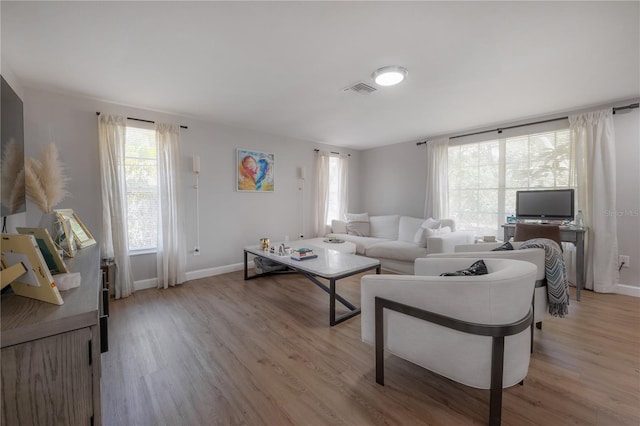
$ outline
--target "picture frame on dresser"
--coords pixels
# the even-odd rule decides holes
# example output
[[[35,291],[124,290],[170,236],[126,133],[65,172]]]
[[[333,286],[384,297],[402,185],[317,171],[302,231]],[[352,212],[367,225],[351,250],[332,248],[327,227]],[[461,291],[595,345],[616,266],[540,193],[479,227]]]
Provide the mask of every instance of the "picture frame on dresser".
[[[43,256],[35,236],[28,234],[2,234],[1,238],[2,242],[2,248],[1,253],[3,266],[11,266],[15,264],[22,263],[26,270],[24,274],[16,278],[11,284],[14,294],[24,297],[31,298],[56,305],[62,305],[64,302],[57,287],[53,278],[50,273],[49,268]]]
[[[91,233],[75,212],[71,209],[56,209],[55,213],[63,223],[69,222],[72,234],[78,248],[82,249],[83,248],[96,244],[96,242]]]
[[[35,237],[41,252],[46,262],[50,272],[53,275],[61,273],[68,273],[69,271],[64,261],[48,231],[46,228],[37,228],[17,227],[16,230],[19,234],[33,235]]]

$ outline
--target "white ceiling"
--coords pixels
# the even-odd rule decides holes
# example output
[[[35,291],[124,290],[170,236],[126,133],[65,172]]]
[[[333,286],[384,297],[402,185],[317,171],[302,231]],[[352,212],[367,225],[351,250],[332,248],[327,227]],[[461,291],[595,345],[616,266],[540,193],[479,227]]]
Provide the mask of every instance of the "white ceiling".
[[[22,85],[51,89],[149,109],[174,113],[311,141],[359,149],[414,140],[431,136],[640,96],[640,15],[638,2],[192,2],[1,2],[1,55]],[[404,83],[365,96],[342,90],[359,80],[374,85],[369,76],[376,68],[398,64],[410,70]]]

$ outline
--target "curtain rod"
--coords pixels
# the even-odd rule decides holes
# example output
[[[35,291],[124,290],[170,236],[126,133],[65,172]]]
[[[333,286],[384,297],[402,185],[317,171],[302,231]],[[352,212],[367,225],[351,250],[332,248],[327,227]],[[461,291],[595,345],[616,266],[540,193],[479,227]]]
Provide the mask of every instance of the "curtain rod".
[[[129,120],[137,121],[155,124],[155,121],[151,120],[142,119],[130,117],[125,117]],[[188,129],[188,127],[183,125],[180,125],[180,128],[184,129]],[[100,112],[96,112],[96,115],[100,115],[101,114]]]
[[[333,154],[340,155],[340,154],[341,153],[332,151],[329,153]],[[321,150],[318,149],[314,149],[314,152],[317,153]],[[350,157],[352,155],[350,154],[345,154]]]
[[[488,133],[496,132],[500,135],[504,129],[505,130],[540,124],[568,119],[568,116],[561,117],[545,120],[510,126],[503,127],[489,130],[474,132],[461,135],[452,136],[448,139],[454,139]],[[640,107],[640,103],[634,103],[626,106],[612,108],[613,114],[617,111],[639,108]],[[418,142],[415,144],[418,146],[426,144],[429,141],[424,141]]]
[[[613,108],[613,114],[617,113],[616,112],[616,111],[623,110],[639,108],[640,107],[640,103],[634,103],[626,106],[621,107]]]

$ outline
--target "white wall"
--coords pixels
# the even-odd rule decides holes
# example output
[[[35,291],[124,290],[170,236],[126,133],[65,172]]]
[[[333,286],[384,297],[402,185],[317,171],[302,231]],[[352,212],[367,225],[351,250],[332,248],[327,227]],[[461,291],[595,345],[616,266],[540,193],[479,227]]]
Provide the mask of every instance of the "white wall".
[[[617,216],[619,255],[630,255],[630,267],[621,269],[619,283],[635,287],[640,287],[640,110],[636,109],[628,111],[619,111],[614,117],[616,144],[616,160],[617,168],[616,172],[617,192]],[[640,296],[640,291],[630,293]]]
[[[424,145],[416,146],[416,142],[407,142],[363,151],[361,155],[361,197],[362,211],[367,211],[372,214],[397,213],[422,217],[424,210],[426,175],[425,163],[426,149]],[[617,202],[619,254],[630,256],[631,268],[622,268],[619,283],[640,288],[640,115],[640,109],[635,109],[614,115],[617,161]],[[629,293],[640,296],[638,289],[634,288]]]
[[[201,233],[201,256],[195,257],[189,253],[187,271],[200,271],[204,276],[210,268],[222,268],[242,262],[242,246],[255,243],[264,235],[276,241],[287,235],[292,239],[300,234],[300,218],[305,217],[304,236],[311,236],[313,227],[312,202],[314,160],[313,147],[351,153],[349,211],[376,214],[398,213],[418,217],[423,217],[426,174],[424,165],[425,147],[409,142],[358,152],[181,117],[35,89],[20,87],[16,80],[9,81],[23,99],[25,108],[25,155],[39,157],[39,148],[51,141],[55,142],[68,169],[70,198],[65,199],[59,207],[74,208],[97,238],[101,238],[101,218],[96,111],[188,125],[190,129],[182,131],[182,154],[184,170],[181,176],[186,229],[187,247],[191,253],[195,242],[195,205],[194,176],[191,172],[191,156],[201,156],[200,201]],[[617,145],[617,211],[623,215],[618,218],[620,254],[630,256],[631,267],[621,270],[620,283],[640,288],[640,218],[637,213],[640,209],[640,134],[640,112],[636,110],[616,114],[614,119]],[[248,148],[276,153],[276,192],[272,194],[239,193],[234,190],[235,169],[234,148]],[[143,280],[155,277],[155,261],[153,255],[134,256],[133,264],[135,280]],[[304,184],[304,211],[300,214],[300,194],[297,176],[298,167],[306,167],[307,178]],[[36,226],[41,213],[28,202],[26,222],[17,225]]]
[[[50,142],[56,143],[70,179],[68,188],[72,196],[63,200],[58,208],[73,208],[97,239],[101,238],[101,213],[96,111],[185,125],[189,128],[181,131],[181,152],[183,171],[180,175],[187,243],[187,271],[198,276],[243,262],[243,246],[259,243],[259,237],[268,237],[275,241],[288,236],[293,240],[302,232],[306,237],[312,236],[312,194],[314,170],[314,148],[337,150],[351,154],[350,167],[351,193],[358,194],[359,153],[354,151],[196,120],[191,118],[175,116],[26,87],[24,100],[25,108],[25,155],[40,157],[39,148]],[[275,193],[240,193],[235,191],[235,148],[252,149],[275,153]],[[196,257],[191,254],[196,241],[195,220],[195,177],[192,171],[192,158],[195,154],[201,157],[200,192],[200,256]],[[132,264],[135,281],[147,280],[156,276],[155,255],[133,256]],[[27,221],[30,226],[38,225],[41,214],[33,204],[27,204]],[[304,191],[299,191],[298,167],[305,167],[307,177],[304,183]],[[358,197],[352,197],[349,210],[359,209]],[[300,194],[304,195],[303,212],[300,211]],[[299,220],[304,217],[303,231]]]
[[[360,177],[361,195],[360,199],[363,210],[371,215],[394,214],[401,214],[416,217],[424,217],[426,170],[425,166],[426,154],[426,149],[424,145],[418,147],[414,142],[386,146],[374,149],[366,150],[361,153],[361,165],[362,173]]]

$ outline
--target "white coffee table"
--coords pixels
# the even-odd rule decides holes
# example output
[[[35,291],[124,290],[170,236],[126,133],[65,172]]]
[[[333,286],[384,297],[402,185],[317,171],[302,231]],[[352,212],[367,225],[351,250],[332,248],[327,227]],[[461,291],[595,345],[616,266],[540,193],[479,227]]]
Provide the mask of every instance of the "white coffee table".
[[[307,240],[286,242],[286,244],[294,249],[303,247],[311,248],[318,257],[301,261],[295,260],[288,256],[281,256],[263,251],[259,245],[244,247],[244,279],[247,280],[273,274],[283,273],[280,271],[267,272],[248,276],[248,256],[251,255],[263,258],[287,267],[291,271],[299,273],[303,275],[330,295],[330,325],[333,326],[361,313],[360,309],[336,293],[336,281],[369,270],[375,269],[377,274],[381,274],[381,268],[379,260],[313,245]],[[336,318],[335,306],[336,299],[351,311]],[[328,287],[317,278],[322,278],[329,281]]]

